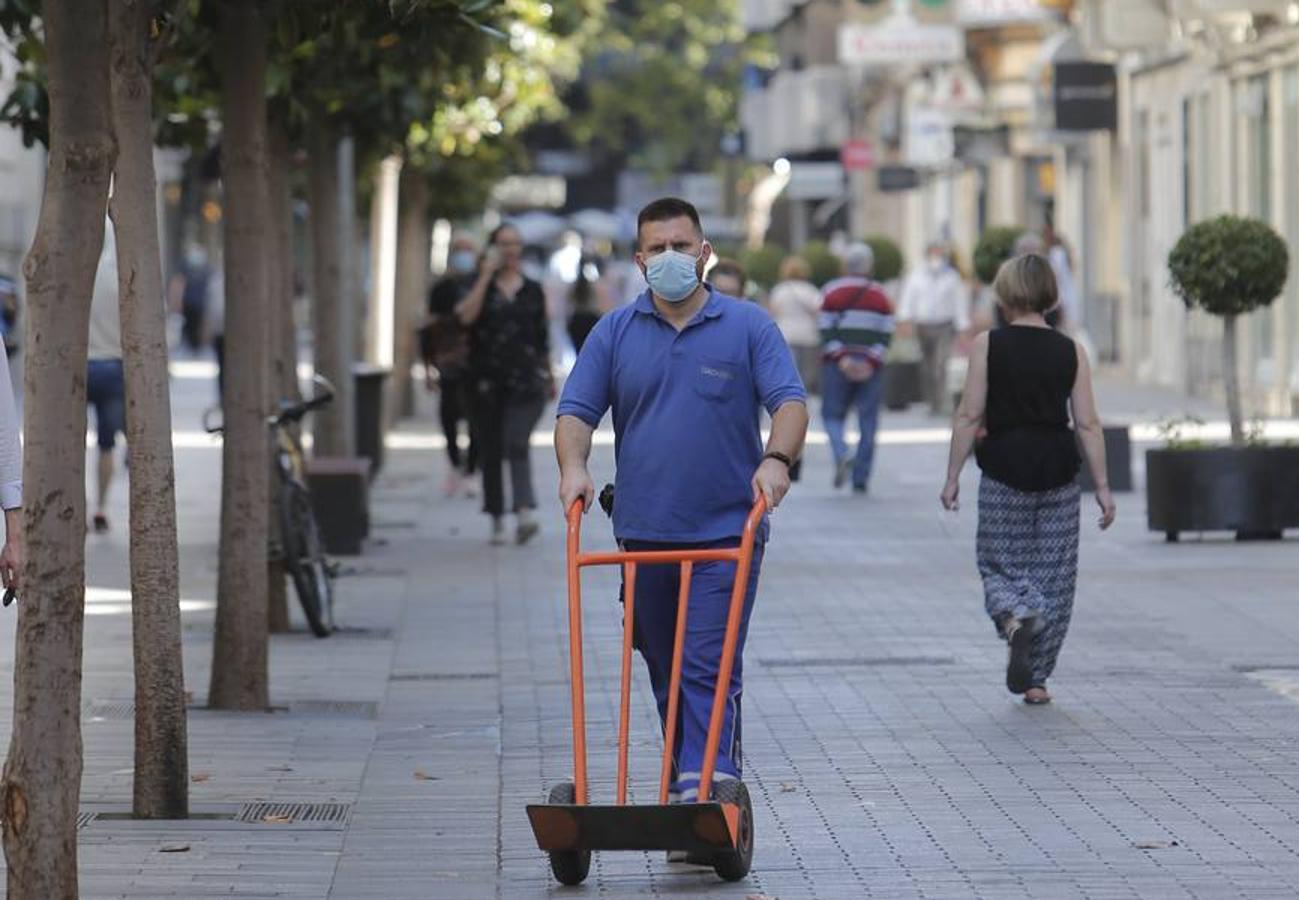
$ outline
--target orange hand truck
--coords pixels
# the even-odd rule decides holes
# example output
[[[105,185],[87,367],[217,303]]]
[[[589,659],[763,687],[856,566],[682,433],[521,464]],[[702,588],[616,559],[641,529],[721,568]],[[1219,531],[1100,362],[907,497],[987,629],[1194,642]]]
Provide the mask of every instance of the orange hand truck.
[[[732,882],[745,878],[751,866],[754,836],[752,807],[746,787],[738,778],[712,784],[752,561],[755,538],[768,506],[761,496],[749,515],[739,547],[727,549],[584,553],[579,549],[583,502],[580,498],[568,512],[567,561],[574,781],[557,784],[550,792],[548,802],[526,807],[539,848],[548,853],[553,874],[564,885],[579,885],[588,875],[592,850],[686,851],[693,859],[708,859],[719,877]],[[633,625],[637,566],[679,564],[681,575],[659,791],[658,805],[628,805],[627,796]],[[700,778],[699,798],[712,798],[711,802],[669,804],[669,786],[677,727],[682,661],[692,570],[696,562],[733,561],[737,564]],[[581,609],[581,569],[596,566],[622,566],[624,577],[623,637],[615,805],[593,805],[588,802]]]

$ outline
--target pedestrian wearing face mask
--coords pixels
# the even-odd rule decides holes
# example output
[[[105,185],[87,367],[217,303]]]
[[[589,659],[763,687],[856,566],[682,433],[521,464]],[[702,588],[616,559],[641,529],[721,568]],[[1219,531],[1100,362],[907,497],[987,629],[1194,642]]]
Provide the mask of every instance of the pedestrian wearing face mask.
[[[455,314],[455,308],[472,286],[478,263],[475,243],[463,235],[453,242],[446,272],[430,289],[428,301],[428,320],[418,332],[427,388],[438,393],[440,422],[447,444],[447,454],[450,465],[444,484],[444,492],[448,496],[473,493],[478,451],[472,420],[472,381],[469,375],[470,333]],[[462,422],[467,433],[468,446],[463,450],[458,443]]]
[[[898,309],[898,319],[907,331],[913,331],[920,345],[922,357],[922,385],[932,413],[946,416],[951,399],[947,390],[947,368],[955,338],[970,328],[970,319],[968,291],[958,271],[950,264],[946,247],[939,241],[928,246],[924,263],[912,271],[905,283]]]
[[[590,334],[568,380],[558,408],[555,441],[561,473],[560,498],[565,512],[579,499],[590,509],[596,492],[587,465],[594,430],[609,409],[616,438],[616,476],[613,527],[621,546],[631,551],[738,546],[751,507],[761,494],[775,510],[790,487],[789,469],[802,450],[808,419],[805,393],[790,352],[774,322],[759,306],[725,297],[700,280],[711,253],[694,206],[674,197],[649,203],[639,214],[637,260],[650,286],[634,303],[605,315]],[[691,577],[672,797],[683,802],[696,801],[735,568],[734,562],[696,563]],[[645,661],[661,717],[666,715],[680,573],[677,566],[642,566],[637,573],[634,641]],[[716,770],[718,780],[740,777],[740,710],[742,654],[768,532],[765,522],[757,537]],[[772,415],[770,438],[763,447],[758,414],[764,408]]]
[[[507,223],[494,230],[472,286],[455,308],[460,322],[471,329],[470,376],[474,383],[473,405],[483,477],[485,511],[491,518],[491,543],[505,544],[505,500],[503,466],[509,463],[512,509],[516,517],[515,543],[525,544],[539,532],[530,460],[530,436],[555,388],[550,366],[549,325],[542,285],[522,273],[524,243],[518,229]]]

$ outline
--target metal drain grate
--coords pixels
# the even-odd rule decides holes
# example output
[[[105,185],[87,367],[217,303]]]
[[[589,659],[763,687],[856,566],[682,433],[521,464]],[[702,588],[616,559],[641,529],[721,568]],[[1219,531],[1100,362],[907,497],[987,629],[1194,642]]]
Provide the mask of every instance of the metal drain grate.
[[[393,629],[385,627],[376,627],[345,626],[336,628],[330,639],[371,640],[390,640],[393,636]]]
[[[115,720],[129,720],[134,718],[135,710],[134,700],[94,700],[83,704],[83,717],[90,719]]]
[[[297,700],[289,702],[288,713],[295,715],[323,717],[352,717],[368,719],[376,719],[378,706],[376,701],[348,701],[315,699],[316,700]]]
[[[77,830],[81,830],[90,824],[97,817],[97,813],[93,812],[79,812],[77,819]]]
[[[309,823],[345,826],[350,812],[350,804],[341,803],[277,802],[244,803],[235,819],[240,822],[266,824],[286,824]]]
[[[929,666],[944,666],[956,664],[953,657],[917,657],[817,657],[795,658],[775,658],[759,659],[760,664],[768,668],[839,668]]]
[[[419,682],[491,680],[498,677],[496,673],[480,672],[470,672],[466,673],[395,673],[391,675],[389,680],[395,682]]]

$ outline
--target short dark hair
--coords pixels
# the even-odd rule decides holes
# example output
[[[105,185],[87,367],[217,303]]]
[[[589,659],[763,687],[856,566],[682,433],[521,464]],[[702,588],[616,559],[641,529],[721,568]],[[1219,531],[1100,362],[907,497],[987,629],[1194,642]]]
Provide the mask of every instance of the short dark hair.
[[[653,201],[640,210],[638,215],[637,224],[637,239],[638,243],[643,226],[648,223],[661,222],[683,217],[687,218],[691,221],[699,235],[703,234],[701,221],[697,208],[688,201],[674,197],[664,197]]]
[[[488,246],[495,245],[501,234],[506,231],[513,231],[522,238],[518,228],[513,222],[507,220],[494,228],[489,234],[487,241]]]
[[[742,287],[747,281],[747,275],[740,263],[733,259],[723,257],[718,260],[710,272],[710,278],[720,275],[729,275],[737,279]]]

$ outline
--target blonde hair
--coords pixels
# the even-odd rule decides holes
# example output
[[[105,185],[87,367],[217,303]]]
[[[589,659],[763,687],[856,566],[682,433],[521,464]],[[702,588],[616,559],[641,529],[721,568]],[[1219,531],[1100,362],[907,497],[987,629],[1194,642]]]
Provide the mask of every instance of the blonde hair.
[[[1058,286],[1051,265],[1045,257],[1036,253],[1027,253],[1011,258],[1002,264],[992,286],[1002,305],[1009,310],[1020,313],[1034,313],[1045,314],[1056,306],[1059,300]]]
[[[811,274],[810,266],[805,259],[796,255],[786,257],[781,263],[779,274],[780,280],[807,280]]]

